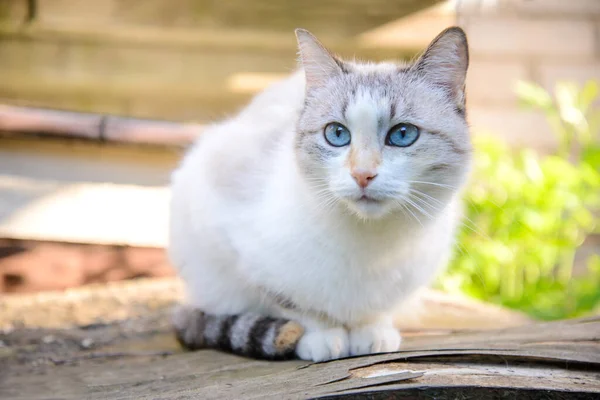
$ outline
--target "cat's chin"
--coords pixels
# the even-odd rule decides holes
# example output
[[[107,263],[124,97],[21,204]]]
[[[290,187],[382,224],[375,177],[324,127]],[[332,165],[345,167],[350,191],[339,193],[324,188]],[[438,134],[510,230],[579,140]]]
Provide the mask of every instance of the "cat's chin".
[[[366,219],[378,219],[382,218],[389,213],[390,209],[389,201],[385,200],[377,200],[363,197],[363,198],[348,200],[347,199],[346,204],[350,211],[355,214],[361,218]]]

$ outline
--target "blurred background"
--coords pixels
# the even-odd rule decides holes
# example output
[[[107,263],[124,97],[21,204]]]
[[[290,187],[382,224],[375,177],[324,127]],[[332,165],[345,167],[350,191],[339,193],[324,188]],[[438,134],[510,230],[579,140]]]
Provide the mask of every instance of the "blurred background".
[[[308,28],[333,50],[346,58],[411,60],[444,28],[458,24],[466,30],[470,42],[471,60],[467,86],[468,116],[476,146],[475,172],[465,198],[466,215],[452,264],[435,285],[446,292],[466,295],[520,310],[536,318],[551,319],[572,317],[600,311],[600,136],[600,0],[294,0],[106,0],[93,2],[73,0],[0,0],[0,295],[65,289],[82,285],[145,277],[168,277],[174,274],[165,257],[169,175],[189,142],[202,132],[202,125],[234,113],[258,91],[292,71],[296,67],[295,27]]]

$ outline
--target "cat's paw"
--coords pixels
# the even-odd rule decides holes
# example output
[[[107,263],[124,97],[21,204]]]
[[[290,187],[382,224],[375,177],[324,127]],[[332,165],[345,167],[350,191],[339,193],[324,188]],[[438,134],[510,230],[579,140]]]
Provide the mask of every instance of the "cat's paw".
[[[401,336],[397,329],[388,326],[370,325],[359,327],[351,330],[349,335],[350,341],[350,355],[354,356],[378,353],[393,352],[399,350],[401,341]]]
[[[349,355],[349,341],[348,332],[343,328],[334,328],[330,329],[309,331],[304,334],[298,343],[296,349],[296,354],[300,359],[313,361],[317,362],[346,357]]]

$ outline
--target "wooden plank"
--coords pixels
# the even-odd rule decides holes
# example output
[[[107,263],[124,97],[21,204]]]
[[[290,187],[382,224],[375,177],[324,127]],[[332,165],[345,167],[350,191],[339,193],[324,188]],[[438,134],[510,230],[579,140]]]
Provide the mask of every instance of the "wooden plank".
[[[125,282],[61,292],[0,297],[0,316],[12,315],[9,325],[0,320],[4,330],[0,337],[0,398],[25,399],[45,398],[49,392],[55,398],[116,398],[120,399],[181,398],[317,398],[332,397],[355,398],[410,395],[419,398],[479,398],[492,397],[561,399],[570,394],[582,399],[595,398],[600,392],[600,317],[547,323],[532,324],[521,318],[496,318],[500,330],[442,329],[426,317],[427,324],[404,332],[402,352],[313,364],[302,361],[270,362],[248,359],[210,350],[188,353],[179,348],[169,325],[168,312],[170,304],[181,299],[181,282],[174,280],[150,280],[138,282]],[[425,294],[432,299],[426,303],[432,315],[452,312],[453,297]],[[485,306],[479,305],[471,310],[480,315],[486,314]],[[87,325],[69,329],[59,328],[73,322]],[[16,315],[33,318],[14,325]],[[52,325],[49,315],[55,319],[57,329],[35,327]],[[463,299],[457,302],[465,307]]]
[[[494,331],[470,331],[463,338],[463,348],[457,348],[457,339],[462,332],[430,332],[406,336],[401,352],[313,364],[300,361],[272,362],[252,360],[210,350],[187,353],[178,348],[164,320],[155,316],[108,325],[97,325],[72,330],[15,330],[0,336],[5,346],[0,361],[3,374],[0,383],[0,396],[13,399],[42,398],[48,393],[60,398],[118,398],[123,399],[170,398],[332,398],[385,398],[408,395],[424,398],[488,398],[561,399],[570,395],[580,399],[596,399],[600,392],[600,317],[524,326]]]
[[[198,124],[187,124],[156,120],[146,120],[88,113],[83,113],[66,111],[4,105],[0,104],[0,135],[11,136],[22,134],[63,137],[101,141],[142,144],[143,145],[160,145],[181,147],[190,144],[201,132],[202,126]]]
[[[305,0],[300,2],[281,0],[230,0],[226,2],[209,0],[180,0],[175,3],[167,0],[105,0],[88,4],[84,4],[77,0],[44,0],[38,2],[36,20],[37,24],[52,25],[88,25],[152,26],[165,28],[190,27],[233,29],[243,30],[260,28],[267,31],[280,31],[287,32],[299,27],[318,30],[342,37],[359,33],[434,4],[440,0],[397,0],[392,2],[385,0]]]
[[[382,0],[367,3],[354,0],[341,5],[339,0],[296,2],[263,0],[250,2],[235,0],[236,4],[207,1],[181,2],[176,5],[163,0],[154,0],[149,2],[113,0],[82,6],[78,1],[51,0],[38,3],[36,24],[7,24],[0,21],[0,101],[21,105],[49,106],[74,110],[182,120],[208,121],[240,108],[253,92],[239,92],[232,84],[240,74],[287,74],[296,66],[296,45],[293,31],[297,26],[313,29],[329,47],[345,56],[373,60],[410,58],[420,49],[411,44],[393,48],[379,48],[376,43],[356,40],[358,34],[436,2],[405,0],[390,3]],[[199,16],[190,23],[179,23],[188,20],[192,16]]]
[[[27,0],[0,0],[0,23],[10,26],[19,26],[28,21],[29,19],[29,11],[28,7]]]
[[[234,111],[247,102],[253,92],[241,92],[232,85],[240,74],[289,74],[296,66],[296,47],[293,30],[276,34],[258,31],[210,31],[192,30],[168,31],[146,28],[83,29],[33,27],[25,29],[3,29],[0,24],[0,101],[12,104],[60,108],[81,111],[130,115],[141,118],[159,118],[201,121],[212,120]],[[349,57],[355,56],[372,60],[409,58],[414,55],[416,49],[376,49],[359,45],[350,37],[342,39],[324,39],[331,48]]]

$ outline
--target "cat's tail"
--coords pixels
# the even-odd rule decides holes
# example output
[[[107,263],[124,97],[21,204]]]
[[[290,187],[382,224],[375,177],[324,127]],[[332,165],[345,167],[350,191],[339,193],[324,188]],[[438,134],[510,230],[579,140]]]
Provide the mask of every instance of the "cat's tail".
[[[280,360],[294,358],[296,345],[304,332],[303,327],[296,322],[285,319],[262,316],[257,314],[221,315],[208,314],[199,309],[184,305],[177,305],[174,310],[172,316],[172,321],[178,341],[185,347],[191,350],[195,350],[203,348],[214,348],[253,358],[273,360]]]

